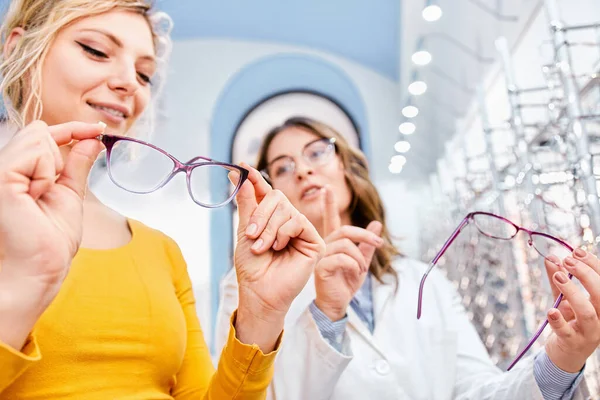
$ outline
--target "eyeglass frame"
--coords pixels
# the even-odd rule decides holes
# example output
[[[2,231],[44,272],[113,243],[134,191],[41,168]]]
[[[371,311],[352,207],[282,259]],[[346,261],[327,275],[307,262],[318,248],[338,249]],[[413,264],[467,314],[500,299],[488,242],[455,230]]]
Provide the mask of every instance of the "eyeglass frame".
[[[294,172],[296,169],[296,163],[295,159],[291,156],[287,155],[282,155],[269,162],[265,167],[265,168],[259,171],[264,178],[271,182],[274,180],[268,173],[268,169],[270,165],[279,160],[285,158],[290,158],[294,166]],[[322,141],[327,141],[329,146],[333,146],[334,153],[338,152],[337,151],[336,143],[337,139],[334,137],[327,138],[326,137],[322,138],[316,139],[306,144],[302,149],[301,153],[304,159],[304,152],[307,147],[315,143]]]
[[[509,239],[496,237],[485,233],[474,223],[480,233],[489,238],[508,241],[514,239],[520,231],[526,232],[529,236],[530,240],[529,245],[533,247],[540,255],[546,259],[532,244],[533,235],[541,236],[554,241],[573,252],[574,248],[564,241],[551,235],[541,232],[533,231],[519,226],[507,219],[492,213],[486,212],[479,211],[469,213],[463,219],[456,229],[446,241],[441,249],[431,262],[429,267],[422,277],[419,287],[417,310],[417,319],[420,319],[422,312],[423,290],[426,278],[438,262],[461,232],[476,215],[484,215],[499,219],[513,226],[517,230]],[[511,363],[506,371],[510,371],[539,338],[548,324],[548,319],[546,318],[526,345],[519,353]],[[562,292],[554,302],[553,308],[557,308],[560,304],[563,298]],[[569,273],[568,276],[570,280],[574,276]]]
[[[202,207],[213,209],[225,206],[232,201],[243,184],[248,179],[249,171],[237,165],[220,162],[206,157],[200,156],[195,157],[184,163],[180,161],[169,153],[162,149],[152,144],[145,141],[125,136],[105,134],[101,134],[95,138],[102,142],[106,148],[106,155],[108,176],[113,183],[120,188],[131,193],[138,194],[148,194],[156,191],[167,185],[174,176],[181,172],[185,172],[188,192],[193,201]],[[128,141],[147,146],[163,154],[173,161],[173,168],[170,173],[155,187],[151,190],[145,191],[137,191],[129,189],[119,184],[112,174],[111,169],[111,156],[114,145],[120,141]],[[201,202],[194,197],[190,180],[192,171],[196,168],[209,165],[219,166],[229,170],[233,169],[238,173],[240,177],[236,186],[231,195],[223,202],[216,204],[206,204]]]

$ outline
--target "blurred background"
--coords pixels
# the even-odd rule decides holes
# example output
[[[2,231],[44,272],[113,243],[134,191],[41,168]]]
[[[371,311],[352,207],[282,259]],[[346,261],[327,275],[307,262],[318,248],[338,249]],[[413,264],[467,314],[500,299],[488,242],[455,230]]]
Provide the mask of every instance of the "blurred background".
[[[268,130],[293,115],[309,116],[332,125],[368,155],[373,179],[386,203],[389,226],[404,254],[429,263],[464,216],[471,211],[487,211],[504,216],[520,226],[552,234],[573,245],[596,251],[600,220],[596,175],[600,173],[600,74],[600,2],[593,0],[342,0],[288,2],[263,0],[245,1],[158,0],[155,5],[174,19],[174,46],[157,128],[150,140],[184,161],[200,155],[227,162],[254,164],[259,143]],[[553,302],[539,252],[528,233],[518,233],[513,240],[492,240],[482,236],[474,224],[469,225],[438,265],[455,284],[470,315],[495,362],[504,367],[536,329]],[[187,193],[183,176],[152,195],[138,196],[122,191],[107,180],[102,164],[95,166],[93,188],[108,205],[174,237],[187,259],[206,338],[211,340],[220,280],[232,265],[235,206],[209,211],[194,204]],[[589,386],[597,385],[596,358],[588,363]],[[223,190],[219,182],[206,181],[205,191]]]

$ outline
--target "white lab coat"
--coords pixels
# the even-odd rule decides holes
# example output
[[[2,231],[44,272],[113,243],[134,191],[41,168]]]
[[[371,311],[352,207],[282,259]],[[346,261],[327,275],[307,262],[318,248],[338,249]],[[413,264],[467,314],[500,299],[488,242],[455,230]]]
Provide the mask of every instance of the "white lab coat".
[[[348,320],[343,341],[343,350],[340,354],[322,337],[308,307],[315,297],[314,282],[310,281],[294,302],[287,316],[282,346],[276,360],[274,378],[267,397],[274,400],[313,400],[324,399],[343,400],[362,399],[385,400],[447,400],[452,399],[489,400],[544,400],[533,375],[533,357],[524,358],[512,371],[504,373],[493,365],[475,329],[468,319],[454,287],[435,269],[429,276],[425,287],[423,315],[420,320],[416,319],[417,298],[419,283],[426,267],[423,263],[400,257],[393,265],[399,276],[399,287],[395,293],[392,276],[386,276],[386,285],[372,279],[375,322],[373,335],[350,306],[348,310]],[[232,268],[221,284],[221,298],[215,336],[217,350],[221,349],[227,339],[230,315],[238,306],[236,275]],[[574,399],[582,399],[581,393],[576,393]]]

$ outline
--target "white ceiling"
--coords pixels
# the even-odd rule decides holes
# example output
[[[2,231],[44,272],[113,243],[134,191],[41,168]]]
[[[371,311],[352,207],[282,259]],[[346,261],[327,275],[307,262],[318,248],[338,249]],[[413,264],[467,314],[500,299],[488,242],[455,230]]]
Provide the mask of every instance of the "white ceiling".
[[[400,176],[410,180],[423,180],[436,169],[436,160],[444,153],[444,143],[454,135],[456,119],[464,115],[474,98],[474,89],[483,79],[492,66],[490,62],[479,62],[475,55],[482,59],[497,60],[494,42],[499,36],[506,36],[511,47],[517,43],[522,32],[526,29],[531,18],[543,6],[541,0],[442,0],[438,2],[444,13],[438,22],[426,22],[421,15],[425,0],[407,0],[402,3],[401,23],[400,86],[402,102],[406,101],[409,95],[407,89],[414,71],[418,71],[419,77],[429,85],[426,94],[414,98],[414,104],[420,109],[420,113],[413,121],[418,129],[408,139],[412,147],[407,157],[408,162]],[[411,59],[419,38],[425,34],[425,47],[433,56],[432,63],[423,67],[413,66]],[[495,16],[510,17],[500,19]]]

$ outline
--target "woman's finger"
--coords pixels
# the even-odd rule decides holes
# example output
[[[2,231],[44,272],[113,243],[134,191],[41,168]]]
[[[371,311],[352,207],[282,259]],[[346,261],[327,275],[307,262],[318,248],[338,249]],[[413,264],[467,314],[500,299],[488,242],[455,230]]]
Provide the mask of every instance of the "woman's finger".
[[[55,160],[47,141],[43,140],[37,144],[31,155],[30,161],[32,165],[31,175],[27,178],[30,178],[28,194],[35,200],[37,200],[51,188],[55,182],[57,174]]]
[[[325,271],[329,274],[333,274],[342,269],[347,273],[358,276],[362,273],[362,269],[359,264],[355,259],[348,255],[344,253],[337,253],[324,257],[319,263],[319,269]]]
[[[558,257],[554,255],[550,255],[544,259],[544,263],[548,278],[549,279],[553,297],[555,299],[560,295],[560,291],[554,282],[552,278],[556,272],[562,271],[565,272],[564,268],[561,266],[562,262]]]
[[[358,245],[359,249],[363,255],[368,269],[371,264],[371,262],[376,251],[377,247],[365,242],[363,242]],[[379,237],[382,233],[383,225],[378,221],[371,221],[367,227],[366,230],[373,233]],[[383,239],[380,238],[382,243]]]
[[[104,132],[106,124],[102,123],[96,123],[94,124],[75,121],[65,123],[51,126],[46,125],[47,129],[54,139],[58,146],[63,146],[68,144],[75,140],[81,141],[88,139],[93,139]],[[40,126],[45,123],[40,121],[36,121]]]
[[[104,146],[100,141],[93,139],[86,139],[78,142],[73,146],[65,162],[65,165],[61,174],[57,179],[56,184],[67,188],[76,193],[79,198],[83,200],[85,195],[90,172],[97,158]]]
[[[258,254],[270,248],[276,241],[280,228],[293,217],[298,213],[291,205],[288,201],[281,201],[277,203],[270,216],[267,223],[261,231],[260,235],[251,247],[252,251]],[[270,197],[266,196],[265,201]]]
[[[246,163],[242,163],[239,165],[249,171],[248,178],[252,183],[254,187],[257,202],[261,203],[264,197],[268,195],[273,190],[272,188],[260,173],[260,172]]]
[[[62,173],[64,166],[64,161],[61,153],[59,147],[54,140],[51,135],[45,134],[46,141],[49,148],[54,158],[56,175],[58,175]]]
[[[600,275],[589,265],[581,261],[575,259],[571,257],[567,257],[564,261],[564,265],[567,271],[579,280],[588,293],[590,297],[589,299],[596,309],[597,315],[600,310]]]
[[[558,309],[561,313],[567,322],[568,322],[575,319],[575,315],[570,304],[568,300],[563,299],[560,304],[558,308]]]
[[[330,243],[334,241],[338,240],[342,238],[346,238],[350,239],[353,243],[366,243],[378,247],[382,246],[384,242],[382,238],[378,235],[366,229],[361,228],[355,226],[345,225],[328,236],[325,240],[326,243]]]
[[[587,332],[596,331],[598,328],[598,317],[594,307],[587,297],[568,277],[564,272],[558,272],[552,277],[563,294],[565,299],[569,300],[571,306],[576,317],[578,326],[580,326],[584,334]]]
[[[273,190],[261,199],[250,218],[245,232],[247,237],[251,239],[256,239],[262,234],[273,214],[280,203],[288,202],[283,193],[277,190]],[[258,200],[258,194],[255,194],[255,195]],[[254,186],[255,192],[256,190],[256,186]]]
[[[363,255],[359,249],[351,240],[346,238],[343,238],[327,245],[326,256],[341,253],[345,254],[356,260],[363,271],[367,270],[368,266],[365,259]]]
[[[323,227],[323,236],[329,236],[333,232],[341,227],[341,221],[339,213],[338,205],[335,194],[329,186],[326,186],[321,189],[321,209],[323,220],[322,219]]]
[[[544,259],[544,263],[551,288],[552,292],[553,299],[557,299],[561,293],[554,280],[553,277],[555,273],[561,271],[565,273],[568,273],[566,269],[562,266],[562,262],[556,255],[551,255]],[[563,316],[567,322],[573,320],[575,317],[574,313],[570,305],[568,300],[562,300],[558,308],[558,309]]]
[[[569,339],[577,334],[574,329],[565,319],[559,310],[552,308],[547,315],[549,324],[556,335],[564,339]]]
[[[586,264],[591,268],[598,274],[600,274],[600,261],[595,255],[591,254],[580,248],[574,250],[573,254],[573,258],[577,259]]]
[[[290,244],[294,246],[296,250],[308,257],[314,257],[316,252],[320,260],[325,251],[325,245],[320,236],[315,228],[304,215],[298,212],[298,213],[278,229],[276,241],[274,244],[273,249],[277,251],[282,250]],[[309,245],[297,246],[294,244],[297,239],[304,242]]]

